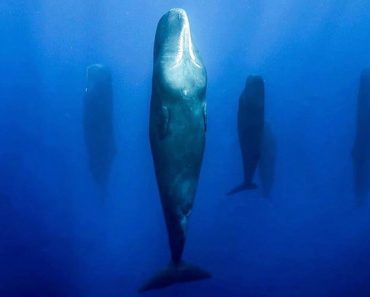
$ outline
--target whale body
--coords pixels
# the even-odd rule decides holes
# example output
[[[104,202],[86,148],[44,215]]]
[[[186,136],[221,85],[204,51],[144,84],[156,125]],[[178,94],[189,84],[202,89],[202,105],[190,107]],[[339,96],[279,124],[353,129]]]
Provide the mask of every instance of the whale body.
[[[188,221],[192,211],[201,168],[205,144],[206,122],[206,103],[205,99],[207,80],[206,70],[197,50],[192,41],[189,22],[186,12],[181,9],[172,9],[160,19],[157,28],[154,49],[154,58],[150,112],[150,124],[149,131],[151,148],[160,198],[167,228],[171,255],[171,260],[169,266],[144,284],[140,291],[144,291],[166,287],[175,283],[194,281],[210,277],[209,273],[197,267],[184,263],[182,257],[186,239]]]
[[[244,181],[229,192],[228,195],[233,195],[245,190],[258,188],[253,179],[261,156],[261,146],[263,137],[264,125],[264,103],[265,99],[264,86],[264,80],[259,76],[249,76],[246,82],[245,88],[239,99],[238,114],[238,119],[237,123],[239,140],[243,165]]]
[[[113,125],[113,118],[112,79],[110,70],[105,66],[99,64],[95,64],[88,67],[87,72],[87,86],[85,91],[84,102],[83,124],[85,140],[87,151],[90,171],[96,184],[101,187],[102,193],[105,193],[113,160],[116,153],[116,149]]]

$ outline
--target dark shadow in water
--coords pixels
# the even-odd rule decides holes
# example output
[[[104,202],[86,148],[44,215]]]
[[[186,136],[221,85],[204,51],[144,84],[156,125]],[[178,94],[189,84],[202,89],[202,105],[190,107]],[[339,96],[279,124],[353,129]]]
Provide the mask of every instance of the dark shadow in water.
[[[102,65],[91,65],[87,71],[87,86],[84,99],[84,106],[83,123],[85,139],[87,149],[90,171],[96,183],[100,188],[103,195],[107,192],[107,188],[112,164],[116,151],[116,146],[114,137],[113,120],[113,102],[112,79],[110,70]]]
[[[356,129],[356,134],[352,152],[352,156],[354,173],[354,188],[357,206],[362,206],[365,202],[365,200],[369,192],[370,180],[370,107],[370,69],[368,69],[363,71],[361,76],[357,104]]]

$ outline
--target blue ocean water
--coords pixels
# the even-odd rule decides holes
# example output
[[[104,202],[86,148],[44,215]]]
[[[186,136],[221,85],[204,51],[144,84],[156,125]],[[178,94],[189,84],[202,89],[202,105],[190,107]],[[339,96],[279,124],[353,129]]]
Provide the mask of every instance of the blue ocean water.
[[[0,6],[0,196],[0,297],[59,297],[138,296],[137,289],[145,280],[169,262],[167,235],[154,174],[148,136],[148,125],[154,38],[157,22],[172,7],[183,7],[189,16],[193,36],[208,71],[208,127],[206,148],[195,205],[191,218],[184,258],[210,271],[214,277],[204,281],[178,285],[158,291],[147,292],[146,296],[279,297],[301,296],[370,297],[370,201],[360,208],[355,205],[351,152],[355,133],[356,106],[359,80],[362,69],[370,66],[370,2],[362,0],[297,1],[293,0],[166,1],[130,0],[83,1],[1,0]],[[242,170],[236,126],[238,99],[249,74],[259,74],[264,77],[266,89],[266,117],[277,139],[277,154],[274,184],[270,199],[262,199],[261,190],[245,192],[231,198],[224,194],[242,180]],[[112,69],[114,97],[114,124],[117,146],[117,155],[112,166],[108,195],[103,203],[89,172],[82,126],[83,95],[86,84],[86,68],[93,63],[103,63]]]

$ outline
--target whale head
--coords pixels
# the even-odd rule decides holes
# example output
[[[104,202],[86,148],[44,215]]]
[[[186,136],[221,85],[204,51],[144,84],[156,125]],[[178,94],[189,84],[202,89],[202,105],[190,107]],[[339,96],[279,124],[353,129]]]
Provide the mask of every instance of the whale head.
[[[162,60],[170,59],[173,63],[174,67],[181,63],[185,59],[193,64],[195,67],[202,68],[202,63],[197,50],[193,43],[191,34],[190,23],[186,11],[180,8],[175,8],[168,11],[160,20],[157,27],[154,50],[154,58],[161,57]]]
[[[154,48],[154,65],[153,78],[157,81],[154,85],[176,96],[171,96],[171,98],[191,99],[198,98],[203,100],[205,96],[205,92],[207,81],[206,71],[198,51],[195,46],[192,39],[190,25],[188,17],[184,9],[174,8],[163,15],[158,24],[156,34]]]
[[[247,79],[245,87],[245,91],[244,91],[246,96],[247,104],[257,112],[263,112],[264,106],[264,82],[262,77],[257,75],[250,75]]]
[[[112,87],[112,78],[111,73],[108,67],[105,66],[100,64],[93,64],[87,68],[87,84],[86,91],[98,92],[109,91]]]

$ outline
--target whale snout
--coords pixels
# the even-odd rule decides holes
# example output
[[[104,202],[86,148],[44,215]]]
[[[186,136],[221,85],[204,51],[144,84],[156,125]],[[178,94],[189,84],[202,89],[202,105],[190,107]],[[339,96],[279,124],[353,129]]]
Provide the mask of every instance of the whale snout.
[[[189,20],[186,11],[180,8],[173,8],[166,13],[161,19],[157,27],[154,50],[154,58],[164,59],[169,61],[170,67],[174,68],[181,64],[185,61],[198,68],[203,68],[202,63],[197,51],[193,44],[192,39]]]
[[[173,19],[173,21],[183,22],[188,20],[188,18],[187,14],[185,10],[181,8],[172,8],[174,9],[170,9],[168,13],[169,17]]]
[[[87,76],[88,82],[104,84],[104,83],[109,84],[112,80],[112,78],[111,73],[109,68],[101,64],[93,64],[87,68]]]
[[[264,106],[264,81],[262,77],[258,75],[250,75],[247,79],[245,89],[245,93],[249,101],[254,107],[257,110],[263,110]]]
[[[253,87],[262,89],[264,84],[263,78],[259,75],[249,75],[246,82],[246,87],[250,87],[253,86]]]
[[[111,88],[112,82],[112,77],[111,72],[109,68],[103,65],[99,64],[93,64],[87,68],[87,90],[91,90],[95,89],[102,90],[108,90]]]
[[[165,21],[166,19],[167,26],[172,29],[171,30],[172,34],[177,34],[183,30],[184,30],[184,28],[188,27],[189,21],[188,16],[185,10],[180,8],[174,8],[170,10],[169,10],[165,16],[164,17]]]

